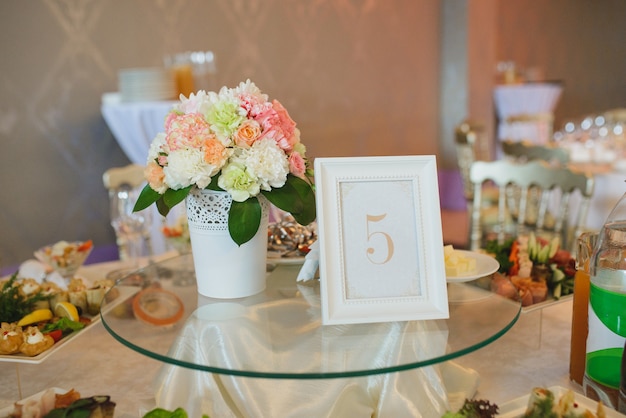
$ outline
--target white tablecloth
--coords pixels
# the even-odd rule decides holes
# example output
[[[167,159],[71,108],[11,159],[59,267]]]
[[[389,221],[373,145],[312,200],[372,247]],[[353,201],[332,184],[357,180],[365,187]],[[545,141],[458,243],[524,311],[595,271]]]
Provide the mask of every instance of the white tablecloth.
[[[546,143],[551,139],[553,128],[553,113],[562,91],[561,85],[557,83],[527,83],[529,84],[499,85],[494,90],[494,100],[499,121],[498,130],[498,139],[528,140],[538,143]]]
[[[158,101],[156,102],[134,102],[102,103],[101,110],[102,115],[118,143],[131,162],[144,165],[146,164],[149,147],[154,137],[160,132],[164,131],[164,125],[165,117],[177,101]]]
[[[161,370],[162,364],[127,348],[113,338],[101,324],[97,324],[41,364],[28,365],[22,364],[0,363],[0,408],[7,407],[20,398],[30,396],[50,387],[57,387],[68,390],[75,387],[83,396],[109,395],[116,404],[116,418],[139,417],[155,403],[152,383]],[[478,371],[481,377],[476,398],[488,399],[500,404],[527,394],[535,385],[570,387],[580,394],[581,388],[569,382],[568,371],[572,304],[570,300],[545,309],[542,318],[537,311],[523,315],[510,331],[501,338],[481,349],[458,359],[458,364]],[[83,267],[78,273],[92,278],[103,277],[106,272],[119,267],[120,263],[104,263]],[[288,381],[293,391],[306,392],[306,382]],[[275,392],[278,403],[285,397],[279,392]],[[261,383],[272,386],[274,381],[261,379]],[[315,402],[315,393],[310,393],[311,402]],[[339,386],[343,379],[330,382]],[[416,373],[416,371],[407,371],[401,373]]]

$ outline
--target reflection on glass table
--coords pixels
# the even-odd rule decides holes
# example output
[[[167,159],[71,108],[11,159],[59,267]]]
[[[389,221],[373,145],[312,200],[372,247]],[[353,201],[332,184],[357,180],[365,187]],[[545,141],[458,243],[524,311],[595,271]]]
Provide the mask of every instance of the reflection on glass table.
[[[178,274],[188,274],[193,265],[191,253],[150,265],[117,283],[111,292],[122,291],[133,294],[128,301],[110,310],[103,306],[103,325],[118,341],[136,351],[165,363],[196,370],[234,376],[299,379],[315,379],[365,376],[413,369],[440,363],[477,350],[496,340],[510,329],[520,315],[520,304],[466,283],[448,283],[450,318],[446,320],[414,321],[326,326],[321,325],[319,282],[295,283],[300,265],[279,265],[268,275],[267,289],[260,294],[241,299],[217,300],[198,295],[195,284],[180,287],[175,279]]]

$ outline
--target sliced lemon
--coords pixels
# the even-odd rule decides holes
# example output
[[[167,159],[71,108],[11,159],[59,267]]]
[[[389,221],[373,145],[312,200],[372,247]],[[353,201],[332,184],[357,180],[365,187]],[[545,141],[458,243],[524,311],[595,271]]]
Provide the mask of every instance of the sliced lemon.
[[[79,321],[79,315],[76,306],[69,302],[58,302],[55,306],[54,310],[54,314],[59,317],[65,317],[73,321]]]
[[[38,309],[26,315],[18,321],[17,326],[24,326],[52,319],[53,315],[51,309]]]

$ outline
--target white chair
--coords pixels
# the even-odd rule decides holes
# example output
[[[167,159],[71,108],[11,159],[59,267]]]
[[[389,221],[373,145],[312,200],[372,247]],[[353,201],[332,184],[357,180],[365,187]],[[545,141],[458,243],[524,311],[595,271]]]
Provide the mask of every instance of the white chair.
[[[477,161],[471,165],[470,178],[474,188],[474,207],[472,213],[471,249],[481,248],[487,240],[496,239],[502,244],[506,238],[535,231],[538,236],[550,237],[560,235],[563,248],[573,251],[577,238],[584,229],[590,200],[594,189],[594,178],[584,173],[575,172],[565,167],[553,167],[542,161],[534,161],[523,163],[507,160],[488,162]],[[498,228],[493,236],[485,236],[482,226],[484,221],[479,207],[482,197],[482,186],[486,181],[498,186]],[[513,187],[519,188],[518,199],[514,202],[515,208],[511,210],[511,205],[507,200],[507,190]],[[538,193],[537,206],[529,202],[528,197],[532,188]],[[552,206],[553,222],[546,224],[546,215]],[[570,197],[577,191],[582,199],[570,202]],[[534,210],[533,222],[529,222],[529,212]],[[512,217],[512,224],[508,224],[508,214]]]
[[[115,190],[124,184],[128,185],[134,188],[140,187],[145,182],[144,171],[144,166],[137,164],[130,164],[126,166],[111,168],[104,172],[103,177],[103,182],[105,187],[109,192],[109,194],[114,193]]]
[[[522,162],[527,161],[541,160],[556,165],[566,165],[569,163],[570,159],[569,151],[565,149],[552,144],[539,145],[528,141],[521,141],[505,140],[501,142],[501,146],[504,156],[514,160],[517,160]]]
[[[457,156],[457,163],[460,171],[464,189],[464,195],[467,207],[468,221],[467,239],[465,247],[469,246],[471,242],[471,232],[473,229],[472,216],[474,201],[474,187],[470,178],[470,168],[474,162],[485,158],[487,153],[487,146],[484,136],[484,130],[483,126],[475,122],[469,121],[464,121],[455,128],[455,144]],[[498,190],[490,185],[485,185],[482,190],[480,202],[480,207],[482,212],[483,228],[490,231],[492,225],[497,222],[497,196]]]

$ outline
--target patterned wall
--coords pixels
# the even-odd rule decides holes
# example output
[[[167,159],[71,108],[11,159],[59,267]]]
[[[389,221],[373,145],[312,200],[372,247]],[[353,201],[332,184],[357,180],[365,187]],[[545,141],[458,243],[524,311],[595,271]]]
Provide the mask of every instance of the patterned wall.
[[[11,265],[30,257],[34,248],[63,239],[93,239],[98,246],[115,242],[108,215],[108,200],[100,177],[107,168],[129,163],[100,115],[101,94],[117,90],[118,69],[162,65],[164,55],[187,50],[212,50],[216,54],[218,72],[214,81],[216,87],[251,78],[265,92],[284,103],[298,124],[311,157],[416,154],[438,154],[440,163],[454,159],[447,137],[439,138],[439,112],[440,8],[442,2],[459,0],[36,0],[0,2],[0,140],[3,158],[0,167],[0,265]],[[626,7],[624,0],[563,0],[485,1],[465,0],[469,9],[490,8],[483,16],[497,16],[498,20],[480,23],[497,26],[497,60],[514,60],[521,65],[543,67],[546,77],[565,80],[566,90],[557,110],[557,120],[595,110],[625,105],[626,54],[622,53],[626,27],[621,21]],[[493,74],[479,74],[488,86]],[[470,109],[469,113],[488,113],[481,109]],[[482,45],[490,44],[483,39],[471,40]]]
[[[98,246],[115,242],[108,218],[108,200],[100,177],[108,167],[123,165],[128,162],[100,115],[101,94],[117,90],[118,69],[162,65],[164,55],[187,50],[212,50],[216,54],[218,71],[214,84],[231,86],[249,77],[265,92],[283,102],[298,123],[310,156],[436,154],[437,107],[438,1],[430,0],[417,2],[398,0],[131,0],[42,0],[25,2],[1,2],[0,7],[0,47],[4,57],[0,62],[0,138],[4,155],[0,179],[2,206],[0,210],[0,266],[14,264],[32,255],[34,248],[63,239],[93,239]]]

